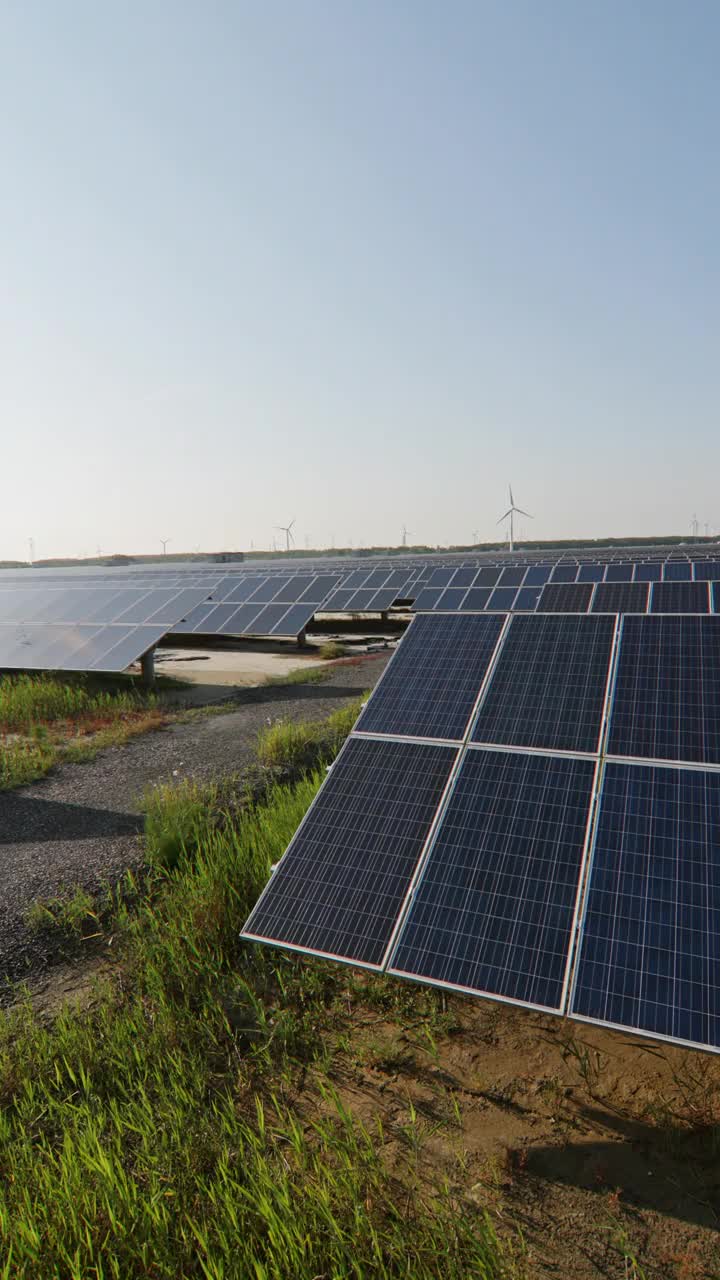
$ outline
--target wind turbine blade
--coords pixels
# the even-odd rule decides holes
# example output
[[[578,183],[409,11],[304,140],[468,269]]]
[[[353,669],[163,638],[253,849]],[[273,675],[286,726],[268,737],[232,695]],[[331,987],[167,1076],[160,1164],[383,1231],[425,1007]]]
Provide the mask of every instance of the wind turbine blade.
[[[518,508],[514,508],[516,512],[525,516],[529,518],[535,518],[529,513],[528,513],[522,509]]]
[[[507,519],[510,515],[513,509],[511,508],[495,522],[500,523]]]
[[[509,491],[510,501],[511,507],[514,507],[514,500],[511,487],[509,484]]]

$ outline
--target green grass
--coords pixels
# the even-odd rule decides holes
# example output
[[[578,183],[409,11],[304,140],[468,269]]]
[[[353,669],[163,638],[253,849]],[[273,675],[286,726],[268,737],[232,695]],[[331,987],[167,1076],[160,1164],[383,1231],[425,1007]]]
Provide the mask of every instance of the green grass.
[[[336,641],[327,641],[318,649],[318,655],[321,659],[328,660],[338,659],[346,656],[348,651],[346,646],[340,642]]]
[[[327,678],[329,672],[323,667],[301,667],[287,673],[287,674],[267,677],[264,685],[279,687],[287,685],[293,685],[318,682]]]
[[[347,971],[239,942],[241,925],[325,776],[323,771],[304,776],[296,786],[275,786],[261,804],[232,808],[222,787],[162,789],[147,802],[147,868],[142,877],[127,876],[102,924],[116,968],[85,1012],[67,1007],[47,1026],[24,1003],[0,1022],[0,1276],[5,1280],[111,1280],[198,1278],[205,1280],[396,1280],[495,1279],[517,1274],[487,1215],[457,1198],[439,1177],[432,1185],[418,1175],[418,1135],[402,1165],[386,1163],[386,1134],[351,1117],[332,1084],[333,1021],[346,1013],[352,989]],[[336,741],[354,717],[344,711],[334,717],[327,741]],[[74,915],[83,929],[89,905],[79,899]]]
[[[58,763],[84,761],[102,747],[123,742],[136,734],[158,726],[164,721],[157,694],[142,689],[129,677],[109,680],[88,676],[62,678],[49,675],[33,676],[21,674],[0,677],[0,789],[19,786],[43,776]]]
[[[263,765],[297,767],[309,759],[316,760],[323,757],[331,758],[350,731],[359,715],[363,703],[370,694],[364,693],[360,697],[322,721],[302,721],[280,720],[261,732],[258,742],[258,757]]]

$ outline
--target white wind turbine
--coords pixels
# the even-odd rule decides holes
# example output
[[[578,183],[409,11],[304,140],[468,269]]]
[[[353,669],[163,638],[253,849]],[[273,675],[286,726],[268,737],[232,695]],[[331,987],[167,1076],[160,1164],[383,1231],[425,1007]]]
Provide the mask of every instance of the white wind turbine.
[[[291,545],[291,543],[294,544],[294,539],[291,531],[296,521],[294,517],[288,526],[274,526],[274,528],[284,532],[286,536],[286,551],[289,552]]]
[[[510,507],[499,519],[496,523],[500,524],[509,518],[509,549],[512,553],[514,549],[514,514],[520,514],[532,519],[534,517],[522,509],[515,506],[511,486],[509,486]]]

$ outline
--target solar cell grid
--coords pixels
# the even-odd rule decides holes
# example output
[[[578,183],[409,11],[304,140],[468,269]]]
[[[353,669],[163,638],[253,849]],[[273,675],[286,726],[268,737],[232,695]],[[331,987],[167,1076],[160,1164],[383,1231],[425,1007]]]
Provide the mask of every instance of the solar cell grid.
[[[321,791],[246,924],[243,936],[255,937],[372,966],[380,965],[456,756],[455,748],[351,738],[335,764]]]
[[[646,613],[648,604],[649,588],[648,584],[639,582],[632,582],[612,583],[600,583],[596,586],[591,603],[591,613]]]
[[[663,581],[691,581],[693,576],[691,563],[682,561],[669,561],[665,563],[663,570]]]
[[[544,588],[538,604],[538,611],[563,613],[578,612],[584,613],[588,610],[593,590],[592,584],[565,584],[549,583]]]
[[[575,583],[578,573],[578,566],[574,565],[561,565],[556,566],[553,570],[551,576],[550,581],[554,583]]]
[[[578,583],[587,583],[602,582],[604,578],[605,569],[603,565],[584,565],[580,566],[577,577]]]
[[[613,617],[536,615],[514,617],[508,629],[471,733],[472,742],[568,751],[596,752],[598,748],[615,626]]]
[[[651,587],[650,613],[670,613],[703,614],[709,612],[709,595],[707,583],[683,582],[655,582]]]
[[[720,764],[720,617],[628,616],[623,619],[609,729],[608,754],[642,758]]]
[[[637,582],[649,583],[662,580],[662,563],[649,563],[647,564],[636,564],[634,571],[634,581]]]
[[[502,587],[497,587],[493,590],[487,605],[487,610],[503,611],[507,611],[511,610],[518,592],[516,587]]]
[[[714,1049],[720,1049],[720,773],[610,762],[606,765],[571,1010],[575,1016]]]
[[[419,615],[411,624],[356,726],[356,731],[460,741],[463,736],[502,629],[504,618],[462,613],[454,616]]]
[[[390,971],[443,985],[558,1010],[561,1005],[595,769],[594,761],[470,749],[463,762],[390,963]]]

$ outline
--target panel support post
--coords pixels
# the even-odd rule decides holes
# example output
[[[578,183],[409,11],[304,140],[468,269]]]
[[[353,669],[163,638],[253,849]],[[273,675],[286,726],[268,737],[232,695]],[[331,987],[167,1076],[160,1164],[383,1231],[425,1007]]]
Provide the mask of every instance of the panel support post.
[[[297,640],[297,644],[298,648],[304,648],[306,645],[306,631],[304,628],[298,635]]]
[[[142,678],[143,684],[147,687],[153,687],[155,683],[155,663],[154,659],[155,651],[153,647],[146,652],[142,657],[141,662]]]

